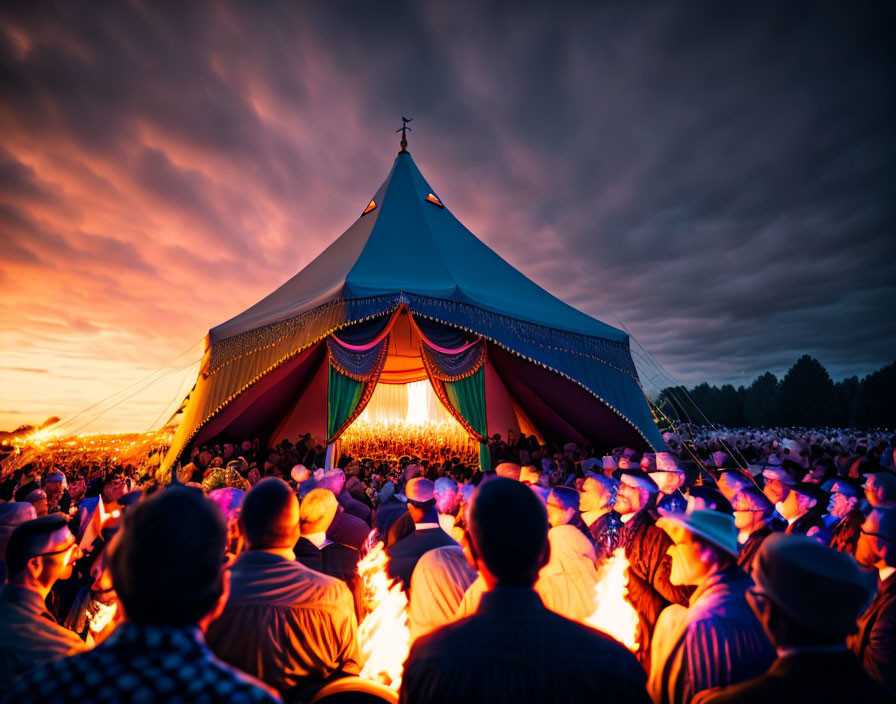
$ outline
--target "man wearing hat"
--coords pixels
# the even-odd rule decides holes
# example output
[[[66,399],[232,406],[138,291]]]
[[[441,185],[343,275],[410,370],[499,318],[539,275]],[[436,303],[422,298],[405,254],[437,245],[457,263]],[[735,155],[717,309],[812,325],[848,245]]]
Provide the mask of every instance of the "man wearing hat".
[[[648,688],[655,704],[687,704],[697,692],[741,682],[764,672],[774,659],[774,651],[761,625],[747,603],[745,594],[753,581],[737,566],[738,544],[733,516],[710,510],[671,514],[657,520],[657,526],[665,530],[674,544],[669,550],[672,560],[670,580],[673,584],[697,586],[687,607],[676,604],[667,607],[660,616],[653,636],[650,674]]]
[[[636,655],[647,670],[650,664],[650,644],[654,627],[661,611],[672,603],[686,605],[693,588],[686,586],[673,586],[670,582],[671,561],[667,552],[672,543],[664,531],[656,526],[656,521],[659,517],[655,504],[658,488],[649,476],[638,468],[622,472],[615,506],[624,524],[620,543],[630,564],[628,575],[628,600],[638,614],[638,641],[641,645]]]
[[[580,493],[571,487],[559,485],[551,489],[546,501],[549,522],[552,527],[563,525],[571,525],[580,530],[589,542],[593,544],[593,539],[588,527],[583,520],[580,511]]]
[[[680,467],[674,456],[666,452],[656,453],[652,463],[645,469],[659,488],[659,493],[657,501],[657,508],[661,513],[678,512],[684,512],[687,506],[687,500],[681,490],[685,482],[686,476],[684,469]],[[644,463],[642,459],[642,468],[644,468]]]
[[[620,516],[614,509],[619,480],[602,475],[593,475],[585,477],[580,496],[580,507],[582,519],[587,526],[594,542],[598,564],[609,557],[619,545],[623,526]]]
[[[732,497],[733,516],[738,532],[738,542],[740,546],[738,565],[747,572],[751,571],[753,561],[763,541],[773,532],[770,524],[774,511],[773,505],[758,487],[751,485],[745,487]]]
[[[747,593],[747,599],[777,650],[777,658],[766,673],[741,683],[700,695],[693,700],[695,704],[731,704],[793,702],[845,702],[880,703],[892,701],[892,696],[888,694],[863,671],[856,657],[846,646],[846,637],[856,631],[856,618],[869,602],[873,593],[873,584],[851,557],[828,548],[805,536],[776,533],[765,540],[755,561],[752,574],[755,585]]]
[[[848,644],[870,676],[891,690],[896,697],[896,509],[874,509],[862,526],[856,554],[859,563],[876,570],[879,576],[877,591],[871,604],[858,619],[858,633],[848,638]]]
[[[71,498],[65,488],[65,475],[61,472],[55,471],[47,474],[43,480],[43,488],[47,495],[48,514],[56,513],[58,512],[67,515],[71,504]]]
[[[857,489],[847,480],[839,477],[831,486],[828,510],[824,520],[831,533],[830,546],[839,551],[855,556],[862,524],[865,519],[865,515],[857,506],[859,498]]]
[[[827,505],[825,500],[826,494],[816,484],[805,482],[793,485],[785,500],[776,504],[776,510],[787,521],[788,525],[784,532],[791,534],[814,536],[825,544],[829,542],[824,524],[818,510],[819,505]]]
[[[865,475],[866,480],[863,486],[866,498],[872,507],[892,508],[896,508],[896,474],[884,471]]]
[[[388,568],[390,577],[400,579],[405,590],[409,587],[412,574],[417,562],[424,553],[435,548],[451,545],[459,545],[440,526],[435,502],[433,482],[425,478],[417,477],[409,480],[405,487],[408,511],[414,523],[414,531],[386,549],[389,560]]]

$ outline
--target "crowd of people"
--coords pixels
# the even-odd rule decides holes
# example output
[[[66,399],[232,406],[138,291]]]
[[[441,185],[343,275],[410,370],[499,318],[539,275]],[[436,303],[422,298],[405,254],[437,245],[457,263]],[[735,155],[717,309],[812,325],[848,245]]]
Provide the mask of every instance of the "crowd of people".
[[[495,435],[489,443],[494,470],[483,472],[473,458],[447,454],[342,456],[335,467],[324,469],[325,449],[308,435],[266,449],[256,440],[198,446],[169,477],[140,466],[29,463],[0,476],[0,702],[310,701],[338,687],[361,690],[387,701],[622,701],[666,703],[808,700],[890,702],[896,695],[896,436],[883,432],[856,434],[830,429],[719,429],[683,427],[665,435],[666,451],[652,453],[619,446],[606,454],[572,443],[557,447],[522,434]],[[379,542],[388,558],[386,572],[406,593],[410,648],[398,693],[358,677],[365,663],[359,626],[370,608],[357,564]],[[606,567],[623,557],[627,564],[627,601],[637,616],[630,649],[588,625]]]

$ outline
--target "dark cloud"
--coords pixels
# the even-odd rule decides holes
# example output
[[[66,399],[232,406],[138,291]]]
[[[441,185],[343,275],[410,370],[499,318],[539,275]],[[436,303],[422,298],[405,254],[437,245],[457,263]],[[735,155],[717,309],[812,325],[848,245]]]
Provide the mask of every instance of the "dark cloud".
[[[118,359],[162,358],[259,299],[304,266],[351,223],[387,173],[396,148],[399,115],[414,116],[411,148],[419,167],[448,207],[479,237],[537,282],[589,313],[627,329],[678,379],[746,382],[766,368],[781,373],[804,351],[817,356],[837,376],[866,373],[894,358],[896,179],[896,82],[892,81],[894,8],[883,2],[753,3],[328,3],[6,3],[0,14],[0,149],[1,313],[17,312],[20,326],[0,346],[53,345],[50,313],[34,301],[66,301],[62,325],[79,330],[85,345],[115,334]],[[638,362],[648,386],[668,380],[647,358]]]

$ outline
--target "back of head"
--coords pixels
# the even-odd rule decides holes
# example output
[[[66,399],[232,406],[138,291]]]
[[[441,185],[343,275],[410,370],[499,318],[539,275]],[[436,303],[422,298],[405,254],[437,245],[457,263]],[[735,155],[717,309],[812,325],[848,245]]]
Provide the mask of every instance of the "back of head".
[[[335,517],[338,507],[338,503],[334,494],[329,489],[317,488],[308,493],[301,501],[301,535],[308,535],[326,532]]]
[[[535,579],[546,549],[548,528],[546,508],[531,490],[522,483],[506,478],[496,478],[482,484],[473,494],[470,515],[470,526],[475,547],[481,559],[501,584],[531,586]]]
[[[299,504],[295,494],[286,482],[276,477],[267,477],[256,484],[244,497],[241,509],[241,522],[247,543],[251,549],[275,549],[292,548],[296,542],[299,523]]]
[[[60,514],[54,514],[28,520],[18,524],[12,531],[6,546],[5,560],[10,581],[22,573],[25,569],[29,560],[45,551],[54,533],[68,526],[68,518]]]
[[[824,645],[842,643],[846,636],[856,631],[856,619],[870,601],[874,592],[875,576],[862,570],[851,556],[827,547],[809,537],[778,533],[773,533],[762,543],[753,566],[753,577],[757,588],[776,608],[775,617],[765,625],[777,646]]]
[[[117,544],[111,555],[110,562],[114,585],[129,620],[164,625],[183,626],[195,624],[215,607],[223,588],[221,579],[226,543],[226,526],[220,510],[196,489],[185,487],[172,487],[132,506],[126,513]]]
[[[433,493],[436,503],[437,508],[440,513],[447,514],[454,512],[458,507],[460,500],[456,482],[452,479],[448,477],[440,477],[434,482]]]

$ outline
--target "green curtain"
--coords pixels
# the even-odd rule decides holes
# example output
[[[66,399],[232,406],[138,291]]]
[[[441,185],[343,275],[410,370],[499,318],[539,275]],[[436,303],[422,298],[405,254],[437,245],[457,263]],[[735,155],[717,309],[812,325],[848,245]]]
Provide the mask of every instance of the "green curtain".
[[[365,386],[364,382],[357,381],[339,372],[329,365],[327,408],[327,440],[328,444],[333,442],[335,434],[354,412],[361,398]]]
[[[444,382],[446,393],[452,405],[468,423],[486,442],[480,442],[480,465],[483,472],[491,469],[489,448],[487,442],[487,422],[485,396],[484,365],[473,374],[457,381],[448,381]]]

